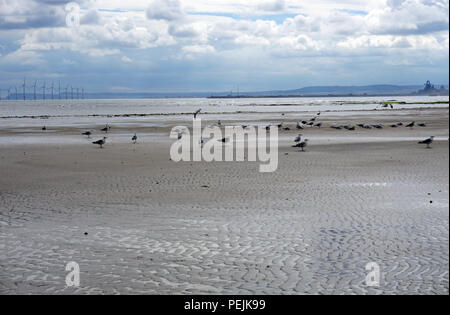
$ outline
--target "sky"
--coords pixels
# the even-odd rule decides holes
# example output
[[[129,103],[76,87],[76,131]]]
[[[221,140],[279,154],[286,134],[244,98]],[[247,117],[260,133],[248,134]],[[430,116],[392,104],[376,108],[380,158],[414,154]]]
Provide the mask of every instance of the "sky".
[[[206,92],[238,90],[255,91],[290,89],[318,85],[423,84],[427,79],[437,84],[448,84],[449,66],[449,0],[313,0],[80,0],[72,2],[63,0],[0,0],[0,89],[21,85],[25,77],[30,84],[37,80],[40,87],[43,82],[83,87],[90,92]]]

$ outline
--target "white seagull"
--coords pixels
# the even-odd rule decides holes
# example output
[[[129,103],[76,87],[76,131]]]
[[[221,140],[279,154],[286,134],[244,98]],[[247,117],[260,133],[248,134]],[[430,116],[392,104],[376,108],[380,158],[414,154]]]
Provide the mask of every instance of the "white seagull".
[[[419,144],[426,144],[427,146],[427,148],[431,148],[431,144],[433,143],[435,137],[433,136],[423,141],[419,142]]]

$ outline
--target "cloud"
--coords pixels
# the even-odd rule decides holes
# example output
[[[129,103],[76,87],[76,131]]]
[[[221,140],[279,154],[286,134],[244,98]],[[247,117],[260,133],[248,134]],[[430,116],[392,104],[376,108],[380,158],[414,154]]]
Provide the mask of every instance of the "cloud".
[[[128,58],[130,57],[124,56],[120,59],[124,62],[127,63],[131,63],[132,61],[132,59]]]
[[[152,19],[158,20],[173,21],[181,19],[184,15],[181,8],[180,1],[178,0],[151,0],[146,12],[147,19],[154,20]]]

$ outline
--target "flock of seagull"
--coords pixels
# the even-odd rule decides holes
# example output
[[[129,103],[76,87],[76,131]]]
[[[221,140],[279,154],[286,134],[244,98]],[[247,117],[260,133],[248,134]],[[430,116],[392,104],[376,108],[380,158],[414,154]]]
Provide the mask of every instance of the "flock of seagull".
[[[371,125],[362,123],[355,125],[332,125],[330,128],[338,130],[344,129],[350,131],[355,131],[357,127],[364,129],[383,129],[386,127],[382,124]],[[296,123],[296,129],[302,130],[308,127],[311,128],[313,127],[322,128],[324,123],[318,121],[321,115],[321,112],[317,112],[316,116],[307,121],[305,120]],[[295,144],[291,147],[301,149],[301,151],[305,151],[305,149],[308,145],[308,139],[303,139],[303,134],[298,134],[294,140]],[[417,123],[414,121],[408,124],[404,124],[401,122],[390,125],[391,128],[397,128],[401,127],[412,128],[416,126],[423,127],[427,127],[426,123]],[[424,144],[430,149],[433,142],[435,137],[433,136],[423,141],[420,141],[419,144]],[[99,146],[101,149],[106,143],[107,138],[106,136],[101,139],[93,142],[92,143]],[[290,126],[285,126],[281,123],[276,126],[280,129],[287,131],[291,130]],[[111,126],[108,124],[100,131],[107,133],[111,130]],[[89,138],[93,135],[93,131],[86,131],[81,134]],[[131,139],[134,145],[137,143],[138,137],[136,133]],[[201,108],[193,114],[195,120],[201,112]],[[228,138],[225,138],[218,140],[219,142],[226,143],[231,140]],[[178,140],[182,139],[183,135],[183,131],[178,131]],[[203,137],[199,140],[202,147],[206,140]],[[270,131],[271,125],[267,125],[265,130]],[[247,129],[249,125],[242,125],[242,129]],[[220,128],[222,125],[220,119],[217,124]],[[45,126],[42,130],[46,130]]]

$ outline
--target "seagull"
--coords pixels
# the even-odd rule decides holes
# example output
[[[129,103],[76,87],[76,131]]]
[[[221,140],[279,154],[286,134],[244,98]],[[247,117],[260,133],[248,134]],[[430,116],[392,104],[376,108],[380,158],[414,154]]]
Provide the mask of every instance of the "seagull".
[[[302,121],[302,124],[305,125],[309,122],[306,121]]]
[[[320,116],[321,114],[320,110],[317,114],[317,116]]]
[[[302,136],[304,135],[300,134],[295,138],[294,142],[298,143],[301,142]]]
[[[401,126],[405,125],[401,122],[397,123],[397,126]]]
[[[316,127],[321,128],[322,127],[322,123],[319,123],[315,125]]]
[[[269,131],[270,131],[271,125],[267,125],[269,126],[266,126],[266,130]]]
[[[42,131],[46,131],[47,129],[45,125],[42,129]]]
[[[316,121],[316,117],[315,117],[311,119],[310,122],[315,122]]]
[[[226,143],[230,141],[230,139],[228,138],[224,138],[217,141],[220,141],[218,142]]]
[[[136,132],[132,138],[133,143],[136,144],[138,139]]]
[[[351,126],[353,127],[349,127],[347,130],[351,131],[355,131],[356,130],[355,126]]]
[[[283,129],[286,131],[290,131],[291,130],[290,127],[287,127]]]
[[[218,126],[221,126],[222,124],[220,120],[218,122]]]
[[[108,123],[105,127],[106,128],[104,128],[100,131],[102,131],[106,133],[108,133],[108,132],[111,128]]]
[[[281,123],[277,125],[278,128],[282,128],[283,124],[284,123]]]
[[[363,124],[359,124],[356,126],[362,127],[360,128],[364,128],[365,125]]]
[[[201,109],[197,110],[194,114],[194,119],[196,119],[198,115],[201,111]]]
[[[383,129],[383,125],[381,124],[377,124],[379,125],[373,125],[374,128],[379,129]]]
[[[413,128],[415,126],[415,122],[413,122],[407,125],[406,126],[406,127]]]
[[[396,124],[394,124],[390,126],[392,127],[390,128],[396,128],[400,127]]]
[[[427,148],[431,148],[431,144],[433,143],[435,137],[433,136],[423,141],[419,142],[419,144],[426,144],[427,146]]]
[[[107,137],[103,137],[103,139],[93,142],[93,144],[96,144],[100,146],[100,148],[103,148],[103,145],[105,145]]]
[[[426,127],[426,123],[421,123],[417,125],[420,127]]]
[[[89,139],[91,137],[92,133],[91,131],[87,131],[83,133],[82,134],[82,135],[87,136]]]
[[[298,129],[302,129],[300,130],[305,129],[301,126],[300,122],[297,122],[297,126],[295,127]]]
[[[182,132],[178,132],[178,140],[181,140],[183,136],[183,133]]]
[[[308,140],[309,139],[305,139],[305,141],[299,143],[291,147],[297,148],[301,148],[303,152],[305,150],[303,149],[307,146]]]

